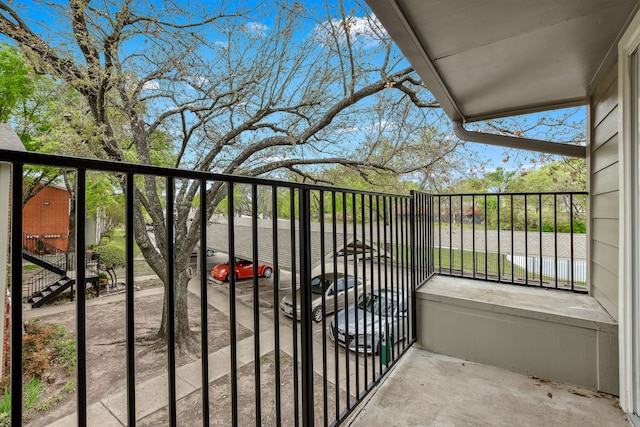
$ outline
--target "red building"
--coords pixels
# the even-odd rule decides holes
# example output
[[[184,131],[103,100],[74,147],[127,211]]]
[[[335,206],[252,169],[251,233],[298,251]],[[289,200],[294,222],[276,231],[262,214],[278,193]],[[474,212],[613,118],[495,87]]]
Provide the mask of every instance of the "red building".
[[[66,251],[68,246],[70,207],[70,194],[66,188],[53,184],[49,184],[43,188],[25,204],[23,211],[23,229],[27,235],[24,243],[32,253],[44,249],[44,245],[40,241]]]

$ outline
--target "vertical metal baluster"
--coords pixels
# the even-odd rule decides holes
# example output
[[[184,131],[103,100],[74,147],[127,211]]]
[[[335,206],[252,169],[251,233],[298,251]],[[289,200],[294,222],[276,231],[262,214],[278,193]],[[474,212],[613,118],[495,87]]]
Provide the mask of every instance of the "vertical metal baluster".
[[[405,229],[407,222],[406,220],[408,211],[407,208],[406,199],[400,199],[400,210],[401,214],[400,219],[405,218],[405,221],[401,222],[400,227],[400,234],[399,239],[401,251],[400,264],[399,262],[398,269],[400,272],[400,277],[399,286],[401,291],[400,300],[404,305],[406,281],[406,271],[407,267],[406,261],[406,257],[408,253],[407,248],[407,243],[405,240]],[[405,326],[406,322],[406,317],[402,321],[402,336],[406,337],[406,330]],[[407,343],[406,338],[402,344],[402,349],[406,348]]]
[[[514,208],[513,193],[510,196],[510,212],[511,218],[510,216],[511,226],[511,250],[512,254],[511,265],[511,283],[514,284],[515,282],[515,264],[514,259],[515,255],[514,242],[515,227],[514,222]]]
[[[167,310],[167,346],[168,368],[168,400],[169,422],[171,426],[177,426],[177,411],[176,404],[177,400],[176,381],[175,330],[176,332],[175,317],[175,300],[174,253],[174,205],[175,179],[172,177],[167,177],[166,204],[166,216],[167,250],[165,255],[167,262],[167,280],[168,282],[166,290]]]
[[[371,194],[368,196],[369,206],[369,240],[371,255],[370,264],[371,280],[370,293],[373,294],[375,281],[374,278],[374,260],[375,262],[374,253],[374,233],[373,222],[374,218],[373,209],[373,197]],[[372,381],[376,381],[377,377],[376,376],[375,355],[373,351],[371,353],[371,359]],[[373,340],[374,336],[373,331],[374,327],[372,321],[370,335],[370,339]],[[366,290],[366,282],[365,284],[365,293],[366,295],[369,291]],[[379,259],[379,247],[377,253]]]
[[[471,217],[472,225],[472,258],[473,278],[476,279],[477,261],[475,245],[475,195],[472,195]]]
[[[484,253],[485,259],[485,279],[488,279],[488,253],[489,255],[488,246],[488,212],[487,197],[487,193],[484,196],[484,235],[485,243],[484,241],[485,255]]]
[[[543,264],[542,251],[543,253],[542,246],[543,244],[542,241],[542,195],[540,192],[539,197],[539,253],[539,262],[540,282],[540,286],[543,287]]]
[[[209,413],[209,373],[208,350],[208,332],[209,328],[208,321],[208,291],[207,286],[208,282],[207,265],[207,250],[208,246],[207,239],[207,225],[208,219],[206,214],[207,202],[207,196],[206,187],[207,183],[205,179],[200,179],[200,202],[199,210],[200,222],[200,239],[199,254],[200,264],[199,268],[200,272],[200,290],[201,296],[200,300],[201,322],[201,332],[200,336],[201,342],[201,361],[202,367],[201,371],[202,379],[202,416],[203,426],[207,426],[210,424]]]
[[[392,290],[399,299],[400,297],[400,280],[398,263],[400,258],[400,254],[398,220],[398,197],[394,196],[391,200],[393,201],[393,207],[394,211],[391,216],[390,220],[392,221],[391,225],[393,227],[390,234],[391,238],[391,244],[392,250],[395,246],[395,259],[392,254],[391,268],[392,268],[391,274],[392,278]],[[400,342],[399,340],[397,346],[394,346],[393,339],[391,343],[393,349],[397,350],[393,358],[394,361],[400,352]],[[396,314],[396,326],[400,326],[400,313],[399,310]],[[395,271],[395,291],[394,288],[394,269]],[[401,306],[401,299],[398,303],[399,307]],[[395,333],[399,334],[399,328]]]
[[[449,221],[449,275],[452,275],[453,271],[454,260],[453,245],[452,236],[453,222],[454,222],[452,206],[452,197],[450,194],[448,197],[449,201],[448,205],[449,209],[449,215],[448,213]]]
[[[311,290],[309,285],[311,281],[311,245],[310,190],[304,188],[299,190],[299,217],[300,261],[301,303],[301,342],[302,364],[302,398],[303,414],[302,420],[304,427],[314,427],[314,396],[313,347],[312,317],[311,306]]]
[[[464,218],[463,205],[464,201],[463,198],[463,194],[460,197],[460,260],[461,258],[460,275],[461,277],[465,275],[464,266]]]
[[[387,232],[388,216],[388,210],[387,197],[383,195],[382,199],[383,203],[383,237],[385,252],[387,247],[389,247],[388,242]],[[380,297],[384,297],[386,301],[387,298],[387,293],[389,290],[389,272],[388,259],[391,254],[389,256],[385,256],[384,261],[384,295],[380,295]],[[384,317],[384,323],[385,327],[383,330],[381,324],[380,333],[382,334],[389,329],[388,328],[389,321],[388,316],[388,311],[385,310]],[[386,369],[384,370],[388,371],[390,362],[387,357]],[[385,341],[389,337],[385,335]]]
[[[431,236],[430,240],[427,242],[429,245],[429,254],[428,252],[429,259],[429,263],[430,267],[429,276],[430,278],[435,272],[435,263],[434,259],[435,253],[434,248],[435,234],[433,229],[435,225],[435,222],[431,216],[433,211],[434,205],[433,195],[430,195],[428,199],[429,201],[429,219],[425,226],[429,227],[428,229]],[[412,291],[412,296],[413,292],[414,288]],[[415,281],[414,284],[415,287]]]
[[[76,173],[76,246],[75,250],[76,254],[76,332],[77,358],[77,403],[78,407],[77,416],[77,421],[79,426],[84,426],[87,422],[87,412],[86,408],[87,404],[86,394],[87,390],[87,373],[86,354],[87,350],[86,341],[86,275],[84,259],[85,259],[85,226],[84,222],[86,217],[86,169],[78,169]]]
[[[573,193],[569,193],[570,201],[570,251],[571,259],[570,263],[571,281],[571,290],[573,291],[575,290],[574,271],[574,225],[573,212],[574,208],[573,201]]]
[[[15,162],[12,167],[11,192],[11,307],[15,308],[11,310],[11,354],[10,358],[11,368],[11,390],[15,392],[11,393],[11,426],[22,426],[22,379],[23,375],[22,368],[22,342],[23,332],[22,307],[22,283],[23,279],[22,262],[22,253],[18,248],[22,248],[22,241],[23,223],[22,219],[23,181],[23,163]]]
[[[387,220],[389,231],[389,239],[387,244],[390,252],[389,256],[390,260],[387,269],[389,276],[389,288],[386,290],[391,292],[391,296],[395,296],[394,261],[397,256],[397,252],[394,247],[395,243],[394,238],[394,214],[392,211],[394,207],[394,197],[389,196],[388,199],[388,216]],[[393,325],[393,313],[391,318],[387,320],[387,328],[389,332],[387,339],[390,345],[387,350],[391,352],[391,360],[395,360],[394,350],[395,350],[392,339],[390,339],[394,332],[392,327]]]
[[[384,244],[381,246],[380,233],[380,196],[376,194],[376,237],[378,244],[379,256],[382,249],[386,259],[386,251],[384,251]],[[378,296],[382,296],[381,271],[381,258],[382,257],[378,256],[377,263],[377,270],[378,276],[377,280],[378,288]],[[378,357],[379,365],[379,372],[381,377],[383,372],[382,357]],[[378,331],[381,332],[382,330],[382,325],[380,315],[380,309],[378,306],[378,320],[379,326]],[[373,331],[374,329],[373,324],[374,322],[372,320],[372,337],[374,336]],[[372,342],[372,346],[376,343]]]
[[[295,189],[291,187],[290,192],[289,208],[290,214],[290,240],[291,254],[292,288],[292,301],[294,313],[293,328],[293,357],[294,359],[293,366],[297,367],[299,363],[298,346],[298,331],[297,308],[299,304],[296,293],[297,285],[296,264],[297,266],[296,255],[296,214]],[[293,369],[294,379],[294,411],[295,425],[299,425],[300,421],[300,412],[299,403],[300,399],[299,384],[299,378],[298,369]],[[301,278],[300,288],[304,285]]]
[[[554,258],[555,280],[555,288],[558,289],[558,235],[557,231],[558,227],[557,210],[557,194],[554,194]]]
[[[337,205],[336,192],[331,190],[332,227],[332,246],[333,272],[334,278],[337,274],[337,216],[336,207]],[[335,384],[340,384],[340,379],[338,339],[337,332],[338,334],[337,310],[334,314],[334,320],[335,330],[333,331],[336,342],[334,348]],[[336,413],[336,420],[340,420],[340,387],[336,386],[335,389]],[[334,292],[333,297],[334,307],[338,307],[337,292]]]
[[[357,301],[358,296],[357,287],[357,282],[359,278],[358,271],[358,248],[357,241],[358,243],[357,234],[357,198],[355,193],[351,193],[352,205],[352,226],[354,250],[354,269],[353,274],[355,283],[353,288],[354,294],[354,305]],[[360,394],[360,361],[359,352],[355,351],[355,374],[356,402],[359,398]],[[356,339],[359,337],[359,321],[357,311],[356,311],[355,319],[356,323],[355,333]],[[345,296],[348,292],[348,282],[345,280],[345,291],[346,289]],[[349,307],[346,303],[344,307]]]
[[[438,250],[439,255],[438,259],[439,271],[440,275],[442,272],[442,211],[441,202],[442,196],[438,195],[438,214],[439,232],[438,230],[439,236],[439,252]]]
[[[525,248],[525,284],[528,285],[529,281],[528,262],[529,258],[528,243],[528,211],[527,196],[525,193],[524,198],[524,226]]]
[[[229,274],[229,284],[230,334],[230,367],[232,411],[232,426],[239,426],[238,413],[238,379],[237,374],[238,370],[237,351],[238,353],[237,332],[237,320],[236,301],[235,297],[236,293],[235,262],[235,241],[234,236],[235,230],[234,209],[235,211],[234,200],[234,183],[231,181],[227,182],[228,190],[227,196],[228,202],[228,210],[227,214],[228,220],[228,242],[229,252],[228,256]]]
[[[253,314],[254,336],[254,370],[255,410],[256,414],[255,421],[256,426],[260,427],[262,424],[261,401],[261,373],[260,366],[261,362],[260,345],[260,316],[258,262],[258,190],[256,184],[252,184],[251,188],[252,206],[251,204],[252,214],[251,224],[252,244],[253,282],[252,296],[253,294]]]
[[[361,215],[362,251],[362,273],[363,291],[362,298],[366,296],[367,269],[366,256],[367,252],[366,225],[365,199],[365,195],[361,193],[360,198]],[[368,367],[369,363],[366,351],[364,355],[364,378],[365,390],[370,390],[368,376]],[[364,343],[366,343],[368,338],[366,324],[365,326],[363,332]],[[357,293],[354,297],[354,301],[358,302],[358,296]]]
[[[125,207],[126,211],[126,215],[125,219],[126,223],[125,245],[126,263],[126,283],[129,284],[126,288],[126,358],[127,380],[127,418],[129,426],[135,426],[136,422],[135,374],[135,332],[134,285],[134,235],[133,231],[135,226],[134,213],[135,196],[134,198],[135,186],[134,176],[131,172],[126,175],[126,202]]]
[[[279,293],[280,283],[280,278],[278,240],[278,186],[272,185],[272,237],[273,269],[274,267],[273,282],[274,295],[273,303],[276,308],[276,313],[274,313],[274,340],[275,362],[275,396],[276,426],[282,425],[281,410],[282,406],[281,401],[281,369],[280,346],[280,318],[278,310],[280,299]]]
[[[344,279],[346,280],[349,271],[348,267],[347,244],[347,215],[348,211],[347,206],[347,197],[346,192],[342,192],[342,223],[343,240],[342,245],[344,269]],[[344,357],[345,361],[346,393],[346,399],[347,409],[351,409],[352,405],[351,394],[351,388],[350,361],[348,347]],[[353,330],[348,329],[350,321],[345,321],[345,336],[349,336],[353,334]],[[348,309],[348,296],[345,291],[343,299],[345,309]],[[334,279],[334,292],[337,293],[337,281]],[[348,315],[344,317],[348,320]],[[344,342],[348,342],[348,339]]]
[[[328,419],[329,415],[328,410],[328,384],[327,377],[328,371],[327,356],[327,337],[326,330],[327,322],[326,309],[327,305],[325,292],[322,292],[321,297],[323,310],[322,323],[322,364],[323,404],[323,411],[324,425],[328,427]],[[326,252],[325,222],[324,219],[325,212],[324,205],[324,199],[325,195],[324,190],[320,189],[319,192],[319,214],[320,236],[320,260],[321,264],[320,268],[321,272],[321,277],[326,277],[326,270],[325,266],[326,260],[325,256]]]
[[[501,282],[501,264],[500,262],[501,258],[500,235],[501,230],[500,221],[500,195],[499,192],[496,196],[497,200],[497,268],[498,282]]]

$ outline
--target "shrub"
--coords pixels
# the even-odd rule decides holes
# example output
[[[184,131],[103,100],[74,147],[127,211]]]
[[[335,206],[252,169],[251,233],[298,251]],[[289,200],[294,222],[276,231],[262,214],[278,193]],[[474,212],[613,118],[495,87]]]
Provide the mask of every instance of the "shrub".
[[[104,269],[113,269],[117,268],[124,267],[126,262],[126,258],[125,251],[121,248],[117,246],[113,245],[105,245],[97,247],[96,251],[100,254],[100,264],[104,265]]]

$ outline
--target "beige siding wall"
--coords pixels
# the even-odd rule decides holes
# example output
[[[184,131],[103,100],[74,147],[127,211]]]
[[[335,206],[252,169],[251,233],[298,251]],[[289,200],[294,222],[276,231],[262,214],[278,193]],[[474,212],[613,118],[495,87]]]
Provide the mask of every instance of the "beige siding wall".
[[[617,68],[613,67],[595,89],[591,97],[590,123],[591,139],[589,153],[590,186],[589,191],[591,195],[590,206],[591,217],[590,232],[591,242],[590,263],[591,293],[614,318],[618,321],[618,239],[619,219],[618,144],[618,91]]]

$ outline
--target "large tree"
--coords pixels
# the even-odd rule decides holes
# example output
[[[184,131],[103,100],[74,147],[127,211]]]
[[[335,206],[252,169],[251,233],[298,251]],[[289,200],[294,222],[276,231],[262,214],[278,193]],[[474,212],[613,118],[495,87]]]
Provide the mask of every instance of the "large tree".
[[[338,164],[363,173],[374,170],[402,173],[427,172],[435,156],[443,156],[438,150],[424,151],[425,142],[448,152],[456,142],[441,137],[429,113],[436,105],[376,19],[358,4],[348,11],[342,3],[313,11],[294,1],[267,2],[256,9],[243,8],[236,3],[191,2],[115,0],[72,0],[66,5],[32,1],[39,14],[31,15],[17,4],[0,1],[0,32],[23,49],[37,72],[57,78],[82,97],[83,102],[64,116],[94,157],[153,164],[171,162],[170,166],[255,176],[286,170],[308,175],[310,165]],[[187,293],[189,257],[199,238],[200,217],[189,223],[189,211],[199,191],[199,182],[183,182],[175,188],[175,257],[167,259],[165,202],[162,198],[164,182],[147,176],[135,183],[135,239],[149,264],[166,285],[168,281],[166,264],[173,261],[175,268],[176,328],[178,344],[189,346],[191,337],[187,314]],[[225,196],[226,187],[216,182],[207,189],[206,208],[209,216]],[[176,149],[168,160],[155,155],[159,134],[169,136]],[[156,246],[152,242],[144,224],[149,216],[155,227]],[[166,337],[166,310],[158,336]]]

